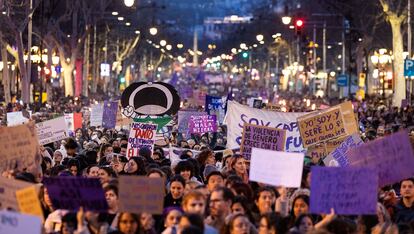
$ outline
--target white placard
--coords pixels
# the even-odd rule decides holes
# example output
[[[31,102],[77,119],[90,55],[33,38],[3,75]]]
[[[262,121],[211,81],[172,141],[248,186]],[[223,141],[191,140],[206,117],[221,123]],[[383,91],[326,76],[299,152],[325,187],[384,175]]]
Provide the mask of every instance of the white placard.
[[[100,104],[93,105],[91,110],[90,121],[90,126],[102,126],[103,116],[104,108],[104,104],[102,103],[98,103]]]
[[[42,226],[40,217],[31,215],[26,215],[18,213],[8,211],[0,211],[0,233],[27,234],[27,233],[36,234],[41,234],[41,226]]]
[[[7,126],[14,126],[27,123],[28,121],[29,123],[29,119],[23,116],[23,114],[20,110],[19,112],[8,112],[7,115]]]
[[[252,148],[252,151],[250,165],[250,171],[249,180],[263,183],[276,186],[284,186],[290,188],[296,188],[300,187],[301,183],[303,166],[304,160],[304,153],[295,153],[276,151],[267,150],[256,148]]]
[[[62,140],[67,138],[69,135],[67,127],[67,124],[65,120],[65,117],[60,117],[54,119],[43,122],[38,123],[36,124],[36,128],[39,140],[39,144],[42,145],[48,144],[53,142]]]
[[[74,126],[74,117],[73,113],[65,113],[64,116],[65,120],[68,130],[72,131],[73,132],[75,131]]]

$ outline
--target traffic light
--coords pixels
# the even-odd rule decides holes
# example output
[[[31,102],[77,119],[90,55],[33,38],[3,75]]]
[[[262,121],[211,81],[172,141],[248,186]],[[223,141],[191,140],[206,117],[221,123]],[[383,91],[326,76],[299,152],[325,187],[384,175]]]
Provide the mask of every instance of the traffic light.
[[[297,35],[301,35],[302,31],[303,28],[305,23],[304,19],[300,18],[297,18],[295,21],[295,31]]]
[[[243,52],[242,55],[242,57],[246,59],[246,57],[247,59],[249,55],[248,52]]]

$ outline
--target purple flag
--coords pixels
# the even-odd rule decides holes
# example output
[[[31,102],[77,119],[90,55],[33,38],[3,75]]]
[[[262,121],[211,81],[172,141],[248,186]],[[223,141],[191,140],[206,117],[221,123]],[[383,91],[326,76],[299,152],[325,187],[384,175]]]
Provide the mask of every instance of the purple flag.
[[[378,178],[374,170],[372,169],[356,167],[358,168],[349,167],[345,168],[341,167],[312,167],[311,174],[311,182],[310,209],[311,213],[320,214],[322,213],[329,214],[332,207],[336,214],[345,215],[376,214],[376,213]]]
[[[108,207],[102,186],[98,178],[89,178],[65,176],[59,177],[43,177],[43,183],[46,187],[50,198],[51,198],[54,209],[65,209],[69,210],[74,211],[78,210],[81,205],[85,210],[96,211],[107,211]]]
[[[379,178],[379,185],[382,186],[394,183],[406,178],[414,176],[414,155],[412,146],[407,131],[404,130],[386,137],[377,139],[352,149],[347,153],[350,166],[355,166],[371,168],[377,171]]]

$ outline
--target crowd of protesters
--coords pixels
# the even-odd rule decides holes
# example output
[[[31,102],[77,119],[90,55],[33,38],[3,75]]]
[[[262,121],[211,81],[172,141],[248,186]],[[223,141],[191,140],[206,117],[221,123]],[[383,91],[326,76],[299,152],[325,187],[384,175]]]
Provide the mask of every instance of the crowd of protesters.
[[[268,186],[260,183],[249,181],[249,161],[245,160],[237,150],[226,149],[226,126],[220,126],[218,133],[209,133],[198,137],[181,135],[173,126],[171,134],[166,135],[165,145],[155,146],[153,152],[145,148],[140,149],[138,157],[127,158],[128,131],[90,127],[85,120],[83,128],[76,129],[71,138],[41,147],[43,177],[54,176],[76,176],[100,178],[109,208],[106,213],[97,213],[81,209],[77,212],[54,209],[46,187],[42,187],[39,195],[44,215],[44,233],[83,234],[124,233],[122,234],[153,233],[173,234],[178,233],[262,234],[297,233],[414,233],[414,178],[408,178],[397,184],[387,186],[378,190],[377,215],[347,216],[337,215],[333,209],[330,214],[310,214],[310,166],[317,164],[323,165],[322,161],[308,160],[303,169],[301,189]],[[393,133],[403,128],[411,129],[414,125],[414,108],[409,106],[402,108],[391,107],[389,103],[372,98],[364,102],[353,102],[360,126],[360,133],[365,142]],[[118,182],[116,178],[121,175],[160,177],[165,179],[165,195],[162,215],[125,213],[119,211]],[[38,122],[50,119],[57,113],[78,111],[87,112],[88,103],[66,99],[41,108],[32,113],[32,119]],[[26,171],[2,171],[2,176],[41,184],[41,178]],[[287,111],[308,111],[312,110],[301,97],[285,96]],[[172,160],[165,148],[169,145],[184,148],[178,160]],[[19,104],[10,105],[1,107],[3,117],[8,112],[29,109]],[[329,104],[324,100],[311,98],[311,102],[319,104]]]

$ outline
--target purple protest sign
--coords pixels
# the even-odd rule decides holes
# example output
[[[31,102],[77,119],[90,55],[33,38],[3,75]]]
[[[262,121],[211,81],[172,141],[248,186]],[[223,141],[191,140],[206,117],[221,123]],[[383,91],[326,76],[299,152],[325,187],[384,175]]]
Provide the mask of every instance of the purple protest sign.
[[[52,201],[53,207],[55,209],[65,209],[75,211],[82,207],[86,210],[95,211],[107,211],[108,207],[107,201],[106,201],[103,189],[99,179],[95,178],[71,177],[68,176],[64,177],[43,177],[43,184],[46,186],[48,194]]]
[[[243,130],[242,140],[241,145],[241,153],[245,159],[250,160],[252,149],[253,147],[256,148],[271,150],[276,151],[284,151],[286,139],[286,130],[250,124],[245,124]]]
[[[322,213],[329,214],[332,207],[336,214],[345,215],[376,214],[376,213],[378,178],[375,170],[361,167],[312,167],[311,174],[311,185],[312,191],[310,197],[310,209],[311,213],[320,214]]]
[[[324,159],[324,161],[328,166],[330,160],[335,159],[338,165],[342,167],[348,166],[349,162],[347,153],[352,149],[364,143],[358,134],[353,134],[345,139],[344,142],[342,142],[340,146],[339,146],[328,156],[326,162]]]
[[[103,117],[102,122],[102,126],[105,128],[115,128],[116,124],[116,120],[118,108],[118,102],[116,101],[105,101],[104,104]]]
[[[202,134],[208,132],[217,132],[217,120],[215,115],[203,115],[199,116],[190,116],[189,123],[189,132],[192,134]]]
[[[414,154],[407,131],[404,130],[397,133],[367,143],[350,150],[347,154],[350,166],[357,166],[371,168],[377,170],[379,178],[379,185],[382,186],[394,183],[406,178],[411,177],[414,173]]]
[[[206,112],[188,111],[178,111],[178,131],[181,133],[188,133],[189,131],[188,127],[189,125],[190,117],[192,116],[196,116],[207,115],[207,113]]]

